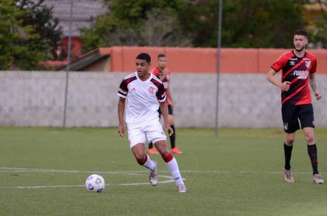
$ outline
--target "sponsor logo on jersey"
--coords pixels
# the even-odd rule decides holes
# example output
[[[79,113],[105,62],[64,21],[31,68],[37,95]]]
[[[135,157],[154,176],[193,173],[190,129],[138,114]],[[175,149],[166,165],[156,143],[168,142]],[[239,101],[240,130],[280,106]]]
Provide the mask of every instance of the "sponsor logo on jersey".
[[[295,70],[293,73],[294,76],[297,76],[298,79],[302,79],[303,80],[307,79],[308,75],[309,75],[309,71],[307,70]]]
[[[306,68],[309,69],[310,69],[311,65],[311,61],[310,60],[306,60],[305,63]]]

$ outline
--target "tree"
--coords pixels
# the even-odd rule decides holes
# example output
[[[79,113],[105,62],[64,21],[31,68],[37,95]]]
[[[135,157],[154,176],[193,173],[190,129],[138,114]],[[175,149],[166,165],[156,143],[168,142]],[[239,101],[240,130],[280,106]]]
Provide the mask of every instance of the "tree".
[[[295,29],[301,28],[304,24],[302,14],[302,5],[293,0],[287,0],[283,1],[277,0],[240,0],[228,1],[224,1],[222,31],[222,43],[223,47],[274,47],[278,48],[291,46],[290,40],[292,33]],[[218,0],[203,0],[196,3],[190,3],[184,7],[180,15],[184,27],[184,31],[191,32],[193,36],[193,42],[194,46],[209,47],[216,47],[217,41]]]
[[[58,57],[56,51],[58,44],[61,39],[62,33],[61,28],[59,25],[59,20],[53,16],[53,11],[52,13],[53,8],[49,8],[43,4],[45,0],[19,0],[16,5],[21,9],[28,12],[24,14],[23,21],[23,25],[32,25],[36,32],[40,35],[41,41],[47,49],[48,53],[47,52],[48,58],[56,59]]]
[[[37,68],[40,61],[52,57],[52,51],[55,45],[55,41],[59,41],[57,35],[60,35],[60,30],[56,28],[56,23],[48,9],[41,5],[42,1],[35,3],[33,1],[25,0],[19,0],[15,1],[9,0],[2,0],[0,7],[0,69],[4,70],[12,68],[28,69],[33,69]],[[56,30],[56,34],[55,39],[52,39],[53,35],[51,29],[55,28]]]
[[[98,17],[95,24],[91,29],[82,29],[82,38],[84,42],[84,49],[89,50],[101,46],[126,45],[137,45],[142,46],[146,45],[151,46],[192,46],[191,41],[188,34],[181,31],[182,27],[177,15],[177,12],[184,1],[180,0],[173,1],[165,0],[159,0],[155,1],[151,0],[141,0],[137,1],[133,0],[115,0],[111,1],[107,0],[109,7],[109,13],[105,15]]]
[[[218,0],[159,0],[155,1],[151,0],[105,0],[108,4],[109,10],[108,14],[100,17],[92,28],[85,30],[82,36],[87,49],[91,49],[101,46],[124,45],[153,45],[168,46],[173,44],[180,46],[209,47],[217,47],[218,17]],[[291,39],[294,30],[305,27],[302,11],[302,2],[295,0],[286,0],[282,2],[281,0],[239,0],[229,1],[224,1],[223,16],[222,41],[223,47],[286,48],[292,46]],[[176,32],[168,41],[156,37],[165,34],[170,36],[170,32]]]

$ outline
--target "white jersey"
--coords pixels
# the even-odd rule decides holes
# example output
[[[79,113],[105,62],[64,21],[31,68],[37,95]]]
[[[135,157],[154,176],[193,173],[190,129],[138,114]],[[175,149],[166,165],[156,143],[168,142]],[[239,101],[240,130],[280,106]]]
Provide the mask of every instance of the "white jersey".
[[[147,80],[143,81],[138,78],[137,72],[129,75],[124,78],[119,87],[118,96],[122,98],[126,98],[125,115],[125,120],[127,124],[131,123],[136,124],[156,119],[159,119],[158,108],[159,110],[159,102],[164,102],[166,99],[166,92],[162,81],[152,74],[150,76]]]

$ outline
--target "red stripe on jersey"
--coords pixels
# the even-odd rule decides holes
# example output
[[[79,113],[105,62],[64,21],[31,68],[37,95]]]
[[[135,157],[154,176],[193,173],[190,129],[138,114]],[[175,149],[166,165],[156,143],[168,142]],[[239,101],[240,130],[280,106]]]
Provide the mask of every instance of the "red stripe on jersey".
[[[283,81],[292,71],[293,73],[293,69],[294,70],[303,63],[304,63],[304,59],[301,60],[301,61],[287,71],[285,72],[287,73],[283,74],[282,79]]]
[[[290,80],[290,85],[291,85],[298,81],[299,80],[298,77],[295,77],[291,82]]]
[[[289,100],[301,91],[306,87],[307,87],[308,83],[306,82],[305,84],[300,87],[287,97],[282,100],[282,104],[283,104]]]

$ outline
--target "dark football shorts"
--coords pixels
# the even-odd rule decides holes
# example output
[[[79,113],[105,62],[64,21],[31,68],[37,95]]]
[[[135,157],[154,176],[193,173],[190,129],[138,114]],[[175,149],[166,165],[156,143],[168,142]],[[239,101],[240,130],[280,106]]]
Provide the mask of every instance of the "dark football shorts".
[[[314,128],[314,116],[312,104],[298,105],[289,104],[285,104],[283,105],[282,106],[282,118],[284,126],[284,131],[287,133],[293,133],[299,129],[301,128],[310,127]]]

